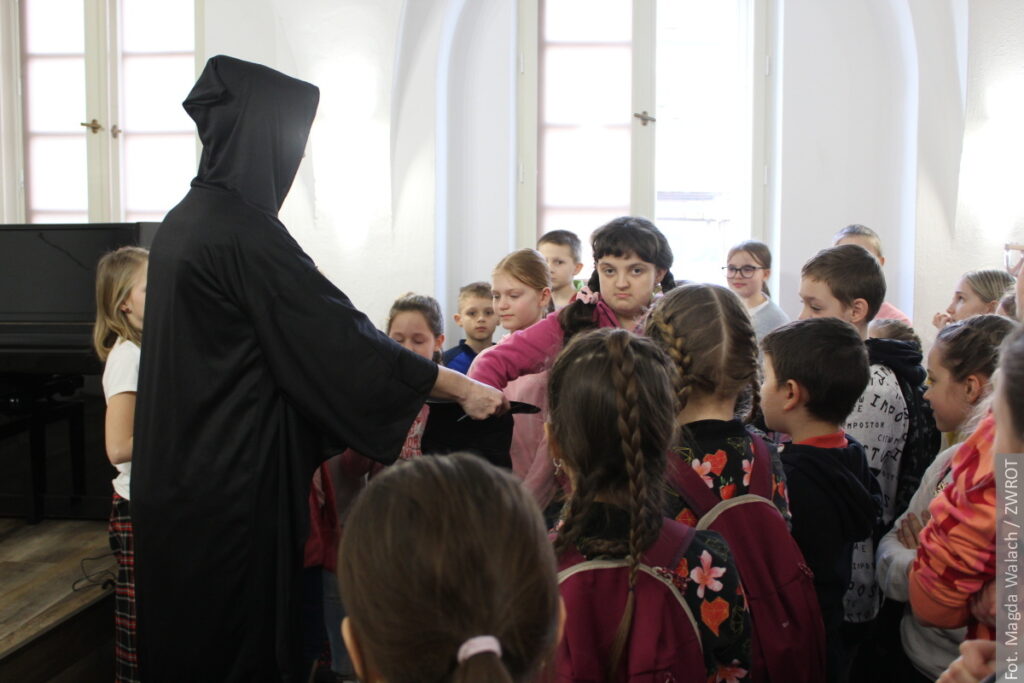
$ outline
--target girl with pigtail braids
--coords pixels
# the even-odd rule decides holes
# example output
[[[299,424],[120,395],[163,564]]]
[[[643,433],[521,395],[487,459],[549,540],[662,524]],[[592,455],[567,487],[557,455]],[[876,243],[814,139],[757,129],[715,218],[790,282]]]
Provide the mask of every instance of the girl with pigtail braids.
[[[552,456],[569,477],[571,492],[554,544],[563,576],[594,560],[626,560],[618,564],[624,573],[621,600],[600,590],[561,583],[569,615],[564,638],[557,651],[555,665],[558,680],[591,680],[584,671],[600,671],[607,681],[623,681],[650,662],[636,661],[638,642],[649,642],[647,630],[661,627],[660,615],[650,613],[652,603],[663,607],[665,600],[652,599],[651,567],[656,567],[679,591],[697,625],[704,660],[677,662],[665,669],[680,676],[673,680],[743,679],[749,666],[750,624],[742,591],[727,545],[716,532],[690,531],[663,516],[667,452],[675,432],[676,406],[672,363],[654,343],[620,329],[600,329],[577,335],[557,358],[549,374],[549,444]],[[688,539],[664,566],[655,562],[654,548],[662,548],[681,532]],[[587,615],[617,609],[607,632],[595,633],[597,623]],[[665,642],[662,662],[669,661],[685,648],[679,642]]]
[[[759,351],[752,323],[739,298],[726,288],[717,285],[690,283],[677,288],[658,301],[647,322],[646,334],[668,353],[678,370],[676,389],[679,409],[676,423],[682,427],[679,444],[671,451],[676,466],[690,468],[700,475],[705,485],[720,499],[729,499],[748,493],[754,466],[754,450],[758,437],[746,428],[757,416],[759,409]],[[770,448],[772,468],[772,501],[788,521],[789,515],[784,472],[776,449]],[[670,487],[666,515],[695,527],[699,516],[687,503],[678,487]],[[750,407],[737,416],[738,406]]]

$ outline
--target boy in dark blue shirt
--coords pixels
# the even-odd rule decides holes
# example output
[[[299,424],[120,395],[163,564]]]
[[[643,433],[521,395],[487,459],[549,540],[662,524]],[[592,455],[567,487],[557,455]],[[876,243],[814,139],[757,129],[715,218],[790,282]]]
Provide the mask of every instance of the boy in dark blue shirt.
[[[853,544],[871,534],[880,514],[880,489],[868,466],[862,445],[844,432],[842,426],[869,382],[868,353],[855,326],[833,317],[794,321],[769,333],[763,340],[765,376],[761,389],[761,403],[767,428],[792,436],[782,453],[792,516],[792,532],[813,574],[826,632],[828,681],[844,681],[850,663],[842,634],[844,610],[843,597],[850,580]]]
[[[454,315],[454,321],[465,331],[466,337],[460,340],[458,344],[445,352],[442,357],[442,364],[446,367],[465,374],[473,360],[479,352],[493,344],[492,337],[498,323],[498,318],[494,310],[491,285],[486,282],[474,282],[460,288],[458,303],[458,313]]]

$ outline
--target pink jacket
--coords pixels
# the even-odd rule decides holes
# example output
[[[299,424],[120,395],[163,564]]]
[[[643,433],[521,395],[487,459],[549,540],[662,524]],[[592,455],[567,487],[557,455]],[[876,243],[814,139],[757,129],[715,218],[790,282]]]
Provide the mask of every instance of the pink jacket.
[[[549,368],[564,345],[564,332],[558,318],[560,310],[552,313],[528,328],[513,333],[477,357],[467,373],[469,377],[502,390],[512,381],[522,376],[538,373]],[[599,300],[595,308],[595,321],[598,327],[619,327],[618,318],[603,300]]]
[[[510,453],[514,472],[524,480],[524,485],[535,498],[542,509],[550,503],[556,491],[553,463],[549,454],[544,424],[548,418],[547,393],[548,369],[564,345],[564,332],[558,319],[558,312],[554,312],[528,328],[512,333],[479,354],[474,360],[467,373],[469,377],[503,390],[509,400],[521,401],[540,407],[542,412],[533,415],[519,414],[514,416],[515,423]],[[595,309],[595,316],[599,327],[619,327],[618,319],[605,302],[599,300]]]

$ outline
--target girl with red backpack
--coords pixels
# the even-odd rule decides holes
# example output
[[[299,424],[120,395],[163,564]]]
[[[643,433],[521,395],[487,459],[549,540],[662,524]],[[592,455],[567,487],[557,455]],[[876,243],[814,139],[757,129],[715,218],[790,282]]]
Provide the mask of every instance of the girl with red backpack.
[[[753,325],[738,296],[724,287],[706,284],[688,284],[674,289],[657,303],[647,323],[646,334],[667,352],[677,367],[678,424],[682,427],[679,442],[670,452],[671,484],[667,499],[666,514],[687,525],[719,532],[732,548],[748,602],[753,628],[751,679],[764,682],[817,683],[825,679],[825,648],[824,627],[811,573],[788,528],[789,513],[784,474],[778,452],[736,418],[737,406],[749,397],[748,423],[759,411],[759,353]]]
[[[554,673],[557,681],[740,681],[749,679],[750,625],[745,598],[727,545],[717,533],[700,531],[663,517],[666,457],[675,429],[674,369],[665,354],[653,343],[620,329],[600,329],[576,337],[558,357],[549,375],[549,446],[556,465],[566,471],[572,488],[555,540],[560,586],[567,614],[564,636],[555,654]]]

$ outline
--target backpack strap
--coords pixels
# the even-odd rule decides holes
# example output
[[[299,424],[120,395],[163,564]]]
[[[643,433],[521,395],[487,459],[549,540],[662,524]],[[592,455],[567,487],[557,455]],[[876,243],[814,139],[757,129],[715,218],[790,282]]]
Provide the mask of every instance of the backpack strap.
[[[663,525],[658,539],[644,554],[638,570],[661,582],[672,594],[681,606],[697,637],[697,641],[703,650],[702,636],[698,624],[690,607],[681,591],[664,572],[673,573],[695,537],[696,529],[669,519],[663,519]],[[594,570],[627,568],[629,563],[627,558],[586,560],[574,547],[565,552],[558,562],[558,579],[559,585],[579,572]]]

